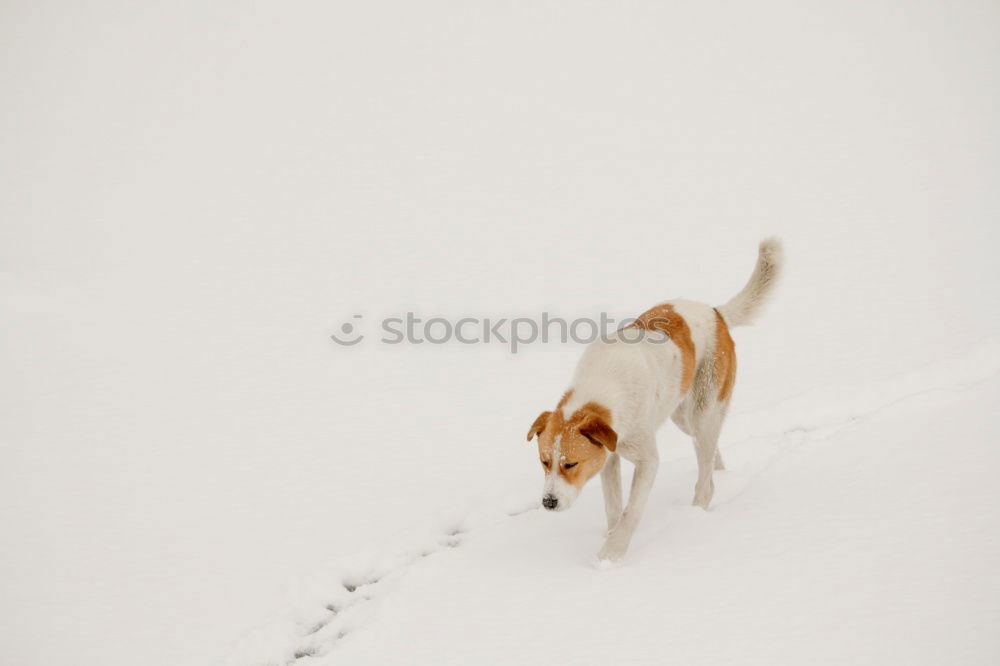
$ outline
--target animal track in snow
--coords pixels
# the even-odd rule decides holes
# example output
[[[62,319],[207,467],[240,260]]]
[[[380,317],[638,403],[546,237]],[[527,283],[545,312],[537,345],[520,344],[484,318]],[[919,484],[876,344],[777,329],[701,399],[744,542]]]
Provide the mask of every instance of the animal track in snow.
[[[318,649],[312,646],[298,649],[294,654],[294,659],[297,660],[307,657],[318,656]]]
[[[302,628],[300,636],[309,638],[311,642],[299,645],[284,662],[285,666],[291,666],[309,658],[327,656],[335,644],[349,635],[348,625],[364,624],[357,616],[362,607],[378,598],[383,581],[401,576],[412,566],[426,558],[445,551],[459,547],[469,530],[461,524],[455,524],[443,531],[434,543],[397,559],[393,564],[376,570],[342,577],[339,582],[343,592],[339,600],[326,603],[323,607],[326,615]],[[363,594],[358,590],[373,588],[371,592]]]
[[[359,580],[344,580],[343,585],[344,589],[351,593],[355,592],[358,588],[376,584],[381,580],[377,577]]]

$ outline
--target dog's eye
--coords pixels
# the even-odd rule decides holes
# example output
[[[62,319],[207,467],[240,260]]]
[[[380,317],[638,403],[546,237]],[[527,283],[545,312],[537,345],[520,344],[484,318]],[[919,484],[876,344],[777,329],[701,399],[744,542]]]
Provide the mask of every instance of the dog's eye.
[[[543,466],[547,469],[549,468],[551,464],[550,461],[543,460],[542,462]]]
[[[564,464],[564,469],[570,469],[574,467],[578,464],[578,462],[574,462],[572,463],[568,463]]]

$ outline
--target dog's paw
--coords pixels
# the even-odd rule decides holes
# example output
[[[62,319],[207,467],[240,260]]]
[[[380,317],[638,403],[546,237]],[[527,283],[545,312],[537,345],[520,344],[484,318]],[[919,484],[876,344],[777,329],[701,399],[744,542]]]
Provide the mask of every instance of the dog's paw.
[[[609,539],[596,555],[596,560],[608,562],[614,565],[620,564],[624,559],[626,548],[617,543],[613,539]]]
[[[600,571],[606,571],[617,568],[621,566],[621,560],[615,561],[616,560],[603,559],[598,556],[594,556],[591,563],[593,567]]]
[[[692,503],[693,507],[694,505],[708,511],[714,494],[714,484],[710,478],[707,482],[701,482],[696,485],[695,494]]]

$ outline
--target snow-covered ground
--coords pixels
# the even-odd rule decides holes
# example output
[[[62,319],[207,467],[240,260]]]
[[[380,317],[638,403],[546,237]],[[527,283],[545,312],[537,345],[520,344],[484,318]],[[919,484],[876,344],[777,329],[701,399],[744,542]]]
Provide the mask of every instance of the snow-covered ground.
[[[997,663],[1000,649],[990,630],[1000,612],[996,406],[998,392],[1000,164],[998,6],[973,2],[683,4],[491,3],[131,3],[97,0],[88,3],[6,2],[0,10],[0,607],[0,662],[29,666],[155,666],[278,663],[367,663],[643,663],[678,662]],[[593,570],[603,519],[597,485],[567,514],[540,514],[541,472],[524,430],[558,399],[581,349],[575,345],[379,345],[378,319],[413,312],[422,317],[626,317],[673,296],[722,303],[744,283],[761,236],[785,238],[788,276],[758,326],[734,331],[740,366],[713,510],[690,509],[694,464],[690,444],[669,425],[660,434],[664,460],[651,505],[621,569]],[[355,322],[367,338],[349,349],[329,340],[345,322]]]
[[[711,513],[688,505],[696,467],[685,443],[673,442],[642,532],[624,569],[598,572],[587,566],[587,557],[603,540],[603,507],[596,492],[568,514],[546,515],[533,495],[492,498],[407,547],[350,557],[311,580],[293,611],[242,640],[227,664],[382,664],[399,660],[433,664],[503,663],[534,664],[682,663],[687,664],[888,664],[993,663],[997,655],[996,625],[1000,618],[1000,532],[993,479],[1000,460],[994,409],[1000,396],[1000,340],[914,373],[863,387],[848,400],[823,404],[811,399],[789,401],[743,421],[723,443],[733,471],[721,473]]]

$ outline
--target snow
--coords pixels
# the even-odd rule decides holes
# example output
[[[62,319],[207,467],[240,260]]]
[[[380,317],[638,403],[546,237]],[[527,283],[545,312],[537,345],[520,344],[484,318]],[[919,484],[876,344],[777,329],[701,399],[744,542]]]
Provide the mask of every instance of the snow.
[[[546,514],[531,503],[519,508],[515,494],[506,499],[507,511],[483,512],[392,558],[384,554],[345,561],[327,571],[285,618],[245,638],[227,664],[282,664],[308,653],[311,663],[380,664],[391,654],[423,663],[654,663],[661,658],[689,664],[746,663],[990,663],[995,656],[1000,532],[992,478],[1000,457],[992,409],[1000,395],[1000,345],[993,343],[922,374],[936,389],[888,381],[870,386],[868,408],[842,407],[838,416],[809,427],[772,420],[770,432],[723,442],[732,471],[720,473],[713,510],[704,512],[685,503],[697,471],[691,455],[672,446],[642,529],[625,566],[588,568],[586,554],[599,546],[604,532],[598,493],[566,514]]]
[[[997,6],[972,3],[925,3],[905,8],[843,3],[607,7],[597,4],[309,3],[171,3],[156,7],[100,0],[88,3],[6,2],[0,22],[0,146],[0,614],[3,663],[87,666],[358,663],[659,663],[996,663],[999,650],[991,635],[999,611],[995,412],[1000,336],[997,262],[1000,159]],[[761,237],[783,236],[789,268],[773,305],[754,327],[734,331],[740,366],[712,511],[693,510],[694,461],[690,443],[669,425],[660,434],[663,461],[650,506],[623,565],[603,572],[592,567],[605,522],[596,483],[568,513],[537,512],[543,476],[525,428],[558,400],[582,348],[574,344],[383,345],[377,342],[383,317],[599,317],[624,319],[673,296],[723,304],[745,282]],[[367,337],[353,348],[331,342],[347,322]]]

